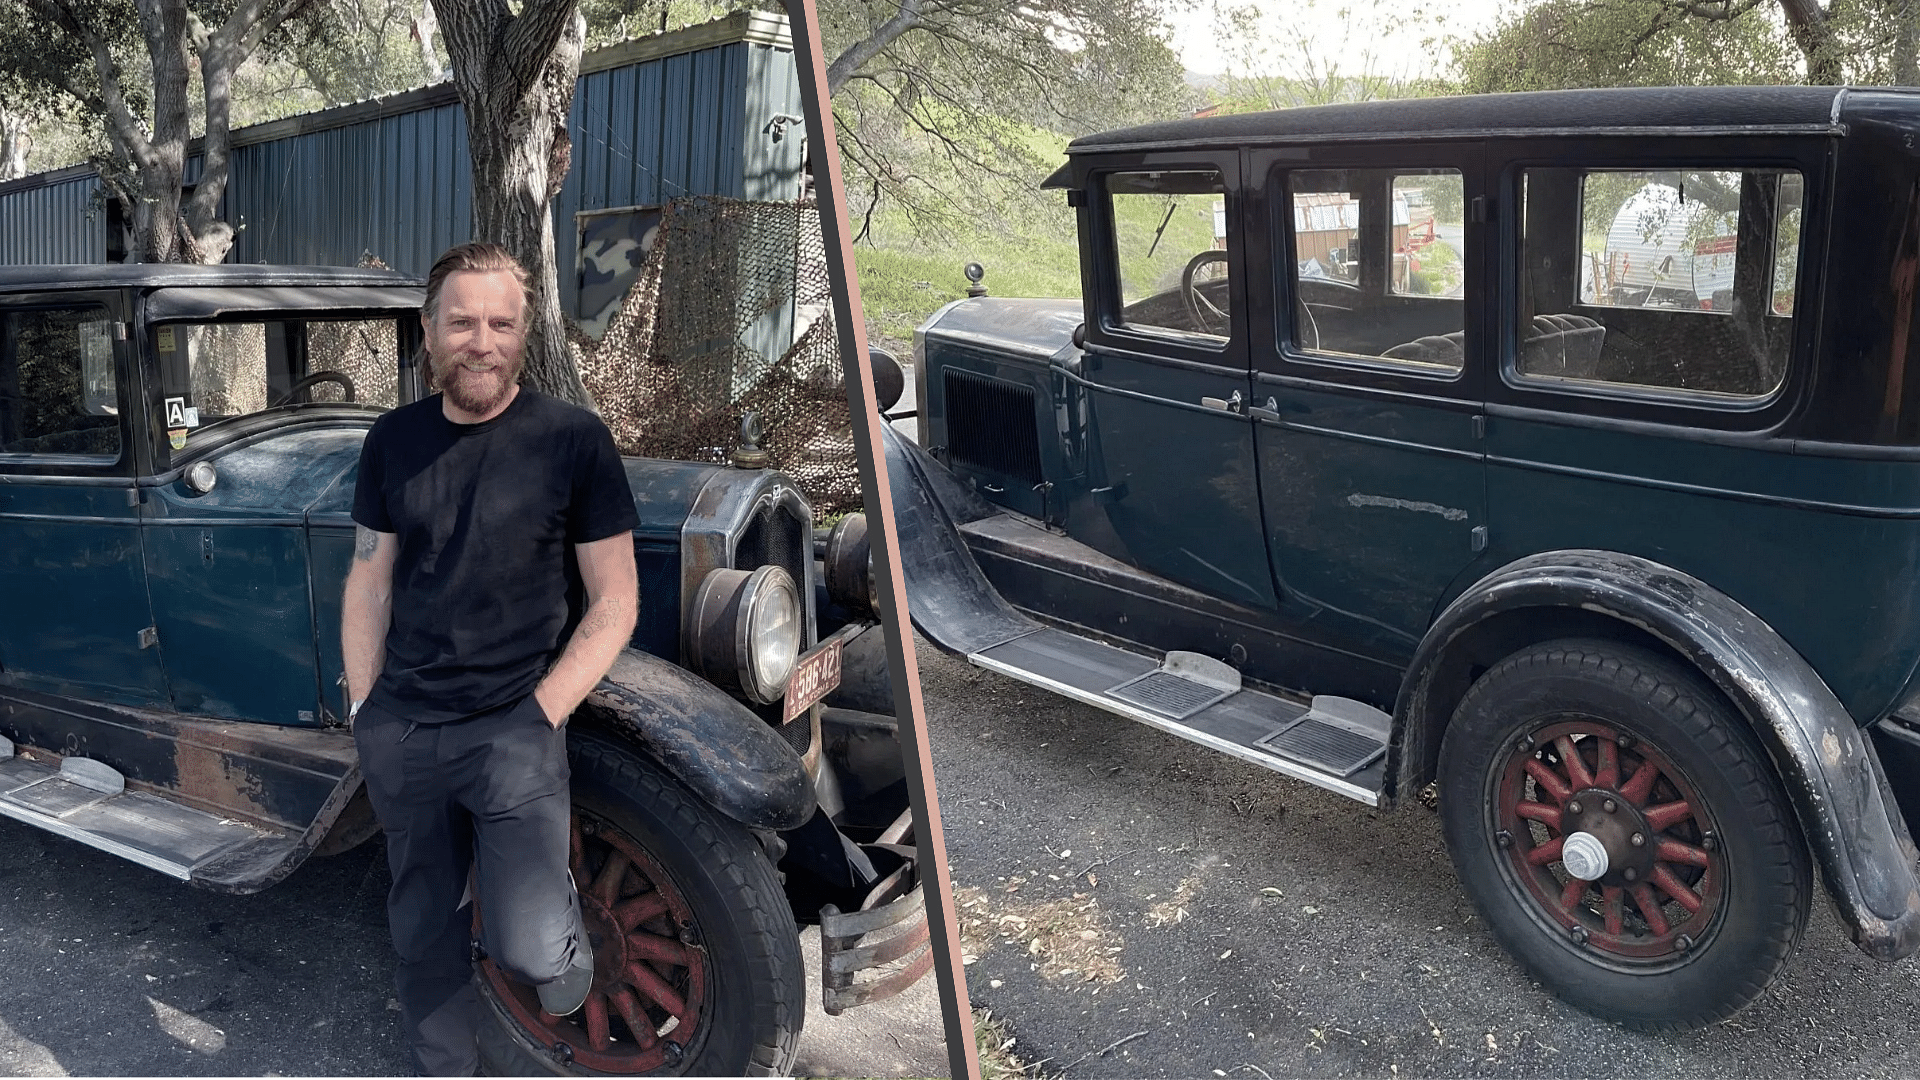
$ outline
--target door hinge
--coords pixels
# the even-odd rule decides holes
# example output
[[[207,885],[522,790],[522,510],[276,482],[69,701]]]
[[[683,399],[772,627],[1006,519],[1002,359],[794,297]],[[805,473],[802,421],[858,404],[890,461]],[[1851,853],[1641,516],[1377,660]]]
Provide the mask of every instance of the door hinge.
[[[128,324],[123,321],[115,321],[112,325],[113,340],[122,341],[128,340]]]
[[[1471,427],[1472,437],[1477,440],[1483,440],[1486,436],[1487,422],[1485,414],[1475,414],[1471,419]]]
[[[157,627],[150,626],[139,630],[138,635],[139,649],[147,649],[157,645]]]
[[[1481,553],[1487,549],[1489,541],[1489,535],[1487,526],[1482,525],[1473,527],[1471,531],[1471,550],[1475,553]]]
[[[1486,196],[1474,196],[1469,202],[1469,219],[1475,223],[1486,223],[1490,218],[1491,207]]]

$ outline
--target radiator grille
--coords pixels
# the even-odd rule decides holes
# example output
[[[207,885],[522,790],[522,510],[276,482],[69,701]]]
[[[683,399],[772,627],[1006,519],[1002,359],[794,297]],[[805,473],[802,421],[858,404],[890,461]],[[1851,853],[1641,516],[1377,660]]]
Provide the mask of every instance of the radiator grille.
[[[1036,485],[1042,480],[1034,388],[948,367],[943,372],[948,459],[953,463],[968,465]]]
[[[786,569],[796,586],[804,592],[807,586],[806,562],[811,560],[811,522],[800,520],[778,504],[766,503],[756,510],[735,547],[733,568],[751,570],[770,563]]]

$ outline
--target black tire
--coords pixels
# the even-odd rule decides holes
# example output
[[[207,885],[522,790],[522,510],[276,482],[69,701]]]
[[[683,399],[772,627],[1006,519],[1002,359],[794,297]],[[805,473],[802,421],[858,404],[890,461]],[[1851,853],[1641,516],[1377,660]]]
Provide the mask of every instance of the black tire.
[[[629,1025],[618,1019],[612,1053],[596,1055],[584,1032],[586,1009],[571,1018],[581,1026],[542,1030],[527,1022],[529,995],[483,960],[477,979],[486,1014],[481,1040],[482,1072],[489,1075],[790,1075],[805,1014],[805,974],[795,921],[776,872],[750,830],[713,810],[656,764],[603,735],[573,730],[568,739],[576,836],[585,835],[586,867],[591,874],[596,850],[603,870],[616,842],[638,847],[682,898],[694,926],[679,938],[698,947],[703,992],[689,993],[693,969],[664,968],[683,979],[674,985],[700,1013],[681,1053],[671,1056],[639,1053],[631,1036],[619,1041]],[[584,895],[592,888],[577,856],[575,876]],[[567,1049],[555,1054],[554,1042],[567,1042]],[[596,944],[597,959],[606,953],[604,944]]]
[[[1762,994],[1791,956],[1807,923],[1813,890],[1810,860],[1785,791],[1749,726],[1696,670],[1649,649],[1611,641],[1561,639],[1509,655],[1472,685],[1443,736],[1439,769],[1443,833],[1461,882],[1500,943],[1548,990],[1580,1009],[1640,1031],[1670,1031],[1698,1027],[1731,1017]],[[1611,859],[1605,876],[1576,884],[1557,854],[1562,839],[1579,831],[1601,840]],[[1654,769],[1645,789],[1628,781]]]

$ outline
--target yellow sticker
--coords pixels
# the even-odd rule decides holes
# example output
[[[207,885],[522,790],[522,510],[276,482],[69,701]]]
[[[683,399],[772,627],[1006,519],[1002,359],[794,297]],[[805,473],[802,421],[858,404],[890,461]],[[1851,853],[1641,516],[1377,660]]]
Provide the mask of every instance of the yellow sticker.
[[[170,429],[168,433],[170,444],[174,450],[183,449],[186,444],[188,436],[188,429],[181,428],[179,429]]]
[[[175,329],[171,326],[158,328],[157,345],[158,351],[165,352],[176,352]]]

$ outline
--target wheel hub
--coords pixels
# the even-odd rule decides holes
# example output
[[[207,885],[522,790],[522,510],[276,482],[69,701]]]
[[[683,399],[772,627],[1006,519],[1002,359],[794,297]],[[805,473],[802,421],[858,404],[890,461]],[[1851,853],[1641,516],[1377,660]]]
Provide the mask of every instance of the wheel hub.
[[[1655,844],[1649,843],[1651,832],[1644,815],[1622,793],[1612,789],[1590,787],[1574,794],[1562,808],[1562,823],[1569,832],[1567,846],[1573,846],[1575,836],[1587,835],[1604,850],[1599,873],[1590,876],[1576,872],[1571,860],[1567,861],[1568,873],[1586,880],[1597,880],[1604,885],[1624,885],[1646,880],[1653,869]]]

